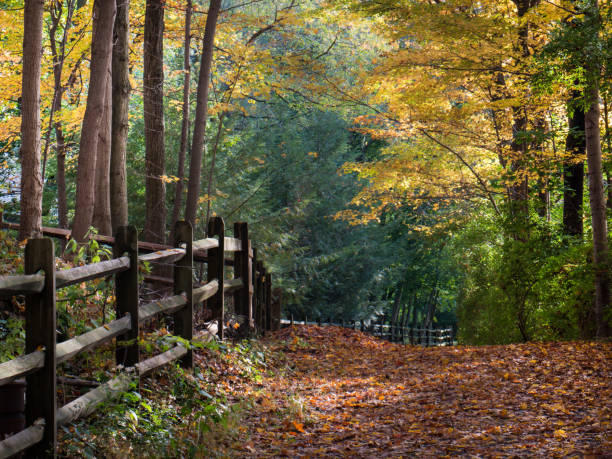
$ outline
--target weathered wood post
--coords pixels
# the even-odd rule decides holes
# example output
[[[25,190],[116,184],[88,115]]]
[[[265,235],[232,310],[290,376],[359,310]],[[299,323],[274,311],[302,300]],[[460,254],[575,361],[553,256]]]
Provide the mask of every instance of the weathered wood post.
[[[34,274],[42,270],[45,275],[45,283],[41,293],[26,295],[25,327],[26,333],[26,355],[44,347],[45,352],[44,367],[26,377],[26,405],[25,409],[26,425],[32,425],[39,417],[45,420],[43,440],[27,452],[30,457],[40,457],[55,456],[57,441],[56,400],[56,302],[55,263],[54,246],[52,240],[47,238],[29,239],[25,251],[25,274]]]
[[[267,318],[266,325],[266,330],[275,330],[275,325],[274,323],[276,319],[273,314],[272,307],[272,276],[269,272],[266,275],[266,286],[265,284],[266,292],[266,320]]]
[[[174,234],[174,247],[180,247],[183,243],[185,246],[185,256],[175,263],[173,275],[174,283],[174,294],[183,295],[186,301],[185,307],[173,314],[174,324],[174,334],[188,341],[193,340],[193,247],[193,232],[191,224],[185,221],[179,221],[175,223]],[[184,368],[193,368],[193,353],[190,348],[186,355],[181,358],[180,365]]]
[[[208,305],[212,312],[213,320],[218,320],[218,335],[220,339],[224,338],[224,241],[224,223],[222,217],[217,216],[210,218],[208,224],[208,237],[218,236],[219,246],[216,248],[208,250],[208,282],[217,279],[219,284],[219,290],[207,302]]]
[[[361,319],[360,322],[360,331],[363,332],[365,331],[365,323],[363,319]]]
[[[250,258],[251,244],[248,235],[248,224],[244,222],[236,222],[234,225],[234,237],[241,240],[241,250],[234,253],[234,277],[243,279],[243,287],[234,293],[234,303],[236,313],[246,317],[246,324],[247,328],[252,327],[252,322],[253,298],[251,256]]]
[[[138,234],[136,228],[131,225],[118,228],[115,238],[115,243],[113,247],[113,254],[115,258],[127,255],[130,259],[130,266],[128,270],[115,274],[116,307],[116,318],[121,318],[128,314],[130,315],[131,330],[117,337],[117,343],[124,342],[116,347],[116,364],[126,366],[132,366],[139,362],[139,319],[138,315],[139,307],[138,258]]]

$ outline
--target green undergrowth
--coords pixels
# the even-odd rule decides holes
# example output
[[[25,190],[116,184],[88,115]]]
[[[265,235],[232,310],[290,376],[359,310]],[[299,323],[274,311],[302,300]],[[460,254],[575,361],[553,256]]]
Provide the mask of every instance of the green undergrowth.
[[[243,341],[236,343],[193,343],[195,365],[193,370],[185,370],[176,365],[169,365],[152,376],[142,379],[139,386],[135,383],[120,399],[103,404],[96,414],[60,429],[60,457],[226,457],[224,451],[238,440],[240,417],[249,404],[248,397],[235,397],[242,387],[247,388],[258,384],[267,370],[265,349],[256,341]],[[173,340],[167,337],[165,343]]]

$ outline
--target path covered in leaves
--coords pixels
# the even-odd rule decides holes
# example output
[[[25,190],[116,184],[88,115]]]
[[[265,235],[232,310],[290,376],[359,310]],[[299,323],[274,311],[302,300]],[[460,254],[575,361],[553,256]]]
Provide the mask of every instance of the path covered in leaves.
[[[235,442],[232,455],[242,457],[422,457],[458,456],[612,457],[612,345],[608,343],[553,343],[474,347],[421,348],[388,343],[355,331],[331,327],[309,326],[283,330],[267,339],[269,347],[286,370],[273,376],[272,371],[250,395],[254,401],[239,428],[244,442]]]

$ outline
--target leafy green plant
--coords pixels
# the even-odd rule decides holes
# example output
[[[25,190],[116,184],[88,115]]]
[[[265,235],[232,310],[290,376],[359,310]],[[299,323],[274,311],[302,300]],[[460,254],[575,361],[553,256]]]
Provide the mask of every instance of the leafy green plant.
[[[25,340],[24,319],[8,314],[0,315],[0,362],[8,361],[24,353],[25,346]]]

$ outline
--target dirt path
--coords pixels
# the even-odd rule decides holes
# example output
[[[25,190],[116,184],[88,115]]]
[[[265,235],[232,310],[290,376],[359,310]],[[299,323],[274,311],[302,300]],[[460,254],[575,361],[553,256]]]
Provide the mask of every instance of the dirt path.
[[[284,374],[266,378],[251,396],[255,401],[239,428],[241,437],[248,439],[240,449],[231,454],[236,457],[454,457],[461,456],[612,457],[612,344],[556,343],[477,347],[419,348],[388,343],[351,330],[309,326],[283,330],[267,340],[268,345],[293,368]]]

